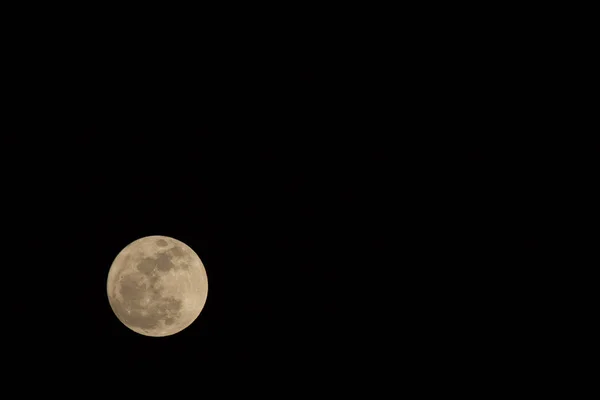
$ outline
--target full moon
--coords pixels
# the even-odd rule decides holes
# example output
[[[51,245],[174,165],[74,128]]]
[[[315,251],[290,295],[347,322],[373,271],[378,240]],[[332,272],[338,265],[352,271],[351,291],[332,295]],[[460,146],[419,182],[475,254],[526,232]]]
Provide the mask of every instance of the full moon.
[[[168,236],[147,236],[132,242],[117,255],[110,268],[107,280],[107,293],[110,305],[117,318],[127,327],[135,332],[146,336],[161,337],[176,334],[191,325],[201,313],[206,301],[208,290],[208,283],[205,268],[198,255],[184,243]]]

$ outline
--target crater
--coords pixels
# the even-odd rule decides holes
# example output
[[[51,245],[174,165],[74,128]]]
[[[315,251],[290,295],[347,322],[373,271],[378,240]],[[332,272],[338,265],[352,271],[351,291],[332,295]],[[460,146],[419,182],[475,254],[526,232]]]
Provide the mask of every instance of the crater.
[[[158,277],[152,276],[150,285],[151,291],[151,295],[153,300],[158,300],[162,298],[162,294],[164,290],[162,286],[158,284]]]
[[[144,284],[128,276],[122,280],[120,287],[120,293],[125,302],[135,302],[141,300],[144,296],[146,291],[145,290]]]
[[[160,239],[156,241],[156,245],[158,245],[160,247],[165,247],[169,244],[163,239]]]
[[[130,277],[126,277],[121,284],[120,291],[123,301],[115,300],[112,305],[116,314],[126,326],[132,327],[138,329],[154,329],[158,327],[160,322],[170,320],[171,325],[175,320],[174,316],[180,315],[182,308],[182,301],[172,297],[162,298],[154,293],[152,296],[152,301],[148,302],[148,289],[146,283],[137,281]]]
[[[152,301],[158,301],[162,299],[163,297],[163,290],[161,289],[157,289],[152,291]]]
[[[151,277],[156,269],[161,272],[167,272],[175,267],[171,260],[171,256],[170,256],[168,251],[164,253],[160,253],[156,258],[145,258],[137,265],[136,269],[145,275]]]
[[[182,301],[178,299],[171,297],[167,297],[156,303],[156,312],[162,316],[167,316],[167,314],[175,314],[179,313],[182,309]]]
[[[157,258],[155,262],[156,267],[162,272],[166,272],[174,268],[175,266],[171,261],[171,256],[165,253],[161,253]]]
[[[170,251],[171,254],[176,257],[181,257],[185,255],[185,253],[183,249],[181,247],[175,246]]]
[[[146,275],[150,275],[153,271],[156,265],[156,260],[155,260],[151,258],[144,258],[137,266],[138,271],[139,271]]]

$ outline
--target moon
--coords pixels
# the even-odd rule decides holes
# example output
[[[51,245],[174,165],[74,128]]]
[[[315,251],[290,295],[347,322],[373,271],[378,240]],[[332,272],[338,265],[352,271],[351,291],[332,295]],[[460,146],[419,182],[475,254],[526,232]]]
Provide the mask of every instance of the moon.
[[[142,335],[156,337],[170,336],[179,332],[191,325],[200,314],[206,302],[208,290],[208,282],[204,266],[198,255],[186,244],[176,239],[165,236],[147,236],[134,241],[127,246],[117,255],[110,268],[107,280],[107,293],[110,305],[117,318],[127,327],[133,331]]]

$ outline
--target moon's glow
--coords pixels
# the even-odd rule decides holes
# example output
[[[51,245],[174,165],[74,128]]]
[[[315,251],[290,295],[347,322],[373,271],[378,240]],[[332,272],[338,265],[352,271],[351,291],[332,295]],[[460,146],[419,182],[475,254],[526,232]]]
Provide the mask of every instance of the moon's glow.
[[[192,249],[182,242],[166,236],[150,236],[136,240],[123,249],[114,260],[109,272],[107,282],[107,292],[110,304],[115,314],[122,323],[135,332],[149,336],[166,336],[174,334],[188,327],[199,315],[206,301],[208,287],[205,269],[200,259]]]

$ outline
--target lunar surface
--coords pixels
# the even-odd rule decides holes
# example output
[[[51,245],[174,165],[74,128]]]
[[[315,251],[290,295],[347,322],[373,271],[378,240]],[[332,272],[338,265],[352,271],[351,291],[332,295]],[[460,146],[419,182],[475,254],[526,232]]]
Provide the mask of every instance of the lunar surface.
[[[183,242],[164,236],[149,236],[137,240],[128,245],[117,255],[110,268],[107,281],[107,295],[112,309],[119,320],[130,329],[142,335],[158,337],[173,335],[188,327],[199,316],[205,304],[208,291],[208,284],[205,268],[197,254]]]

